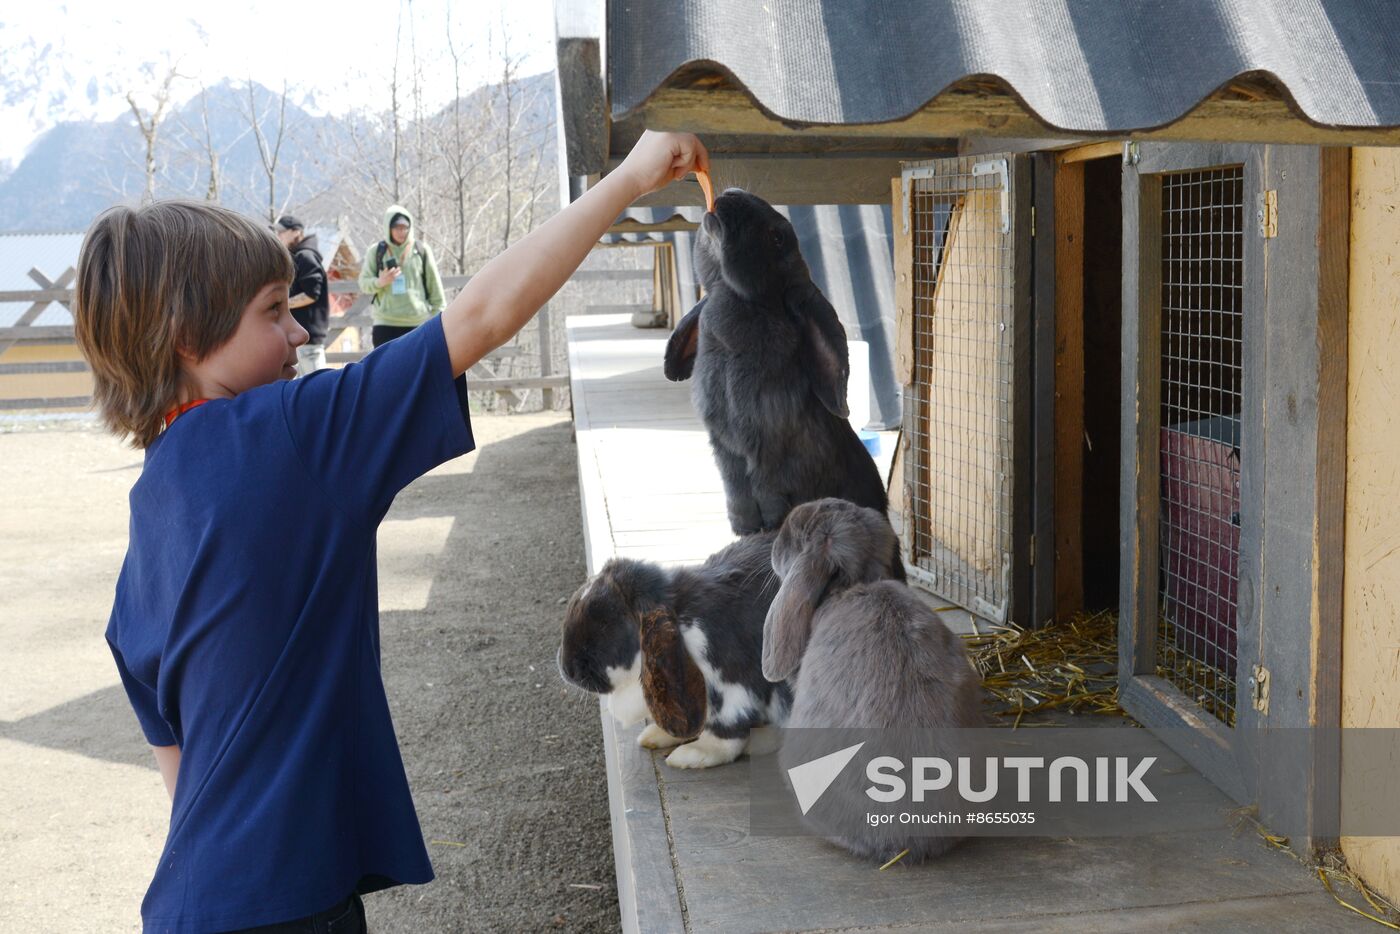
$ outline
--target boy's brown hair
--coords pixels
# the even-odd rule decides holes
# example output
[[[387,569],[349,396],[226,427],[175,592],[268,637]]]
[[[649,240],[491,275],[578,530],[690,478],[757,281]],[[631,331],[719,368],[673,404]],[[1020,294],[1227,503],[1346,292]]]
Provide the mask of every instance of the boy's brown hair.
[[[226,208],[202,202],[170,200],[139,208],[117,207],[104,212],[87,231],[79,258],[73,308],[75,337],[94,374],[94,404],[109,429],[143,449],[163,430],[163,415],[177,404],[183,376],[178,350],[201,360],[226,342],[237,328],[244,308],[269,282],[293,280],[294,268],[290,254],[270,230]]]

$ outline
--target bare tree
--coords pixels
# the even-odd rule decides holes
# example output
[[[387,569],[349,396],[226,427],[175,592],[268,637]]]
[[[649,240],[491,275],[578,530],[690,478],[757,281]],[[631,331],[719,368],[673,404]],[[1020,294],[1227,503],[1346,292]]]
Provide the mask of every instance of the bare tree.
[[[416,208],[415,233],[439,255],[444,274],[469,273],[533,227],[555,206],[553,109],[547,106],[554,84],[551,76],[521,77],[521,60],[510,45],[504,48],[496,29],[489,47],[472,49],[465,20],[448,15],[433,21],[443,28],[435,48],[442,57],[435,63],[421,56],[434,53],[409,32],[392,73],[386,60],[382,74],[391,84],[383,110],[356,112],[338,119],[335,145],[323,146],[324,173],[334,181],[302,212],[311,216],[346,216],[366,255],[383,235],[382,210],[391,199]],[[500,375],[527,375],[534,370],[532,347],[546,354],[562,334],[556,319],[547,333],[532,325],[518,339],[522,354],[505,362],[488,363]],[[429,102],[432,86],[406,70],[420,67],[423,76],[451,71],[451,81],[443,87],[453,98],[436,110]],[[484,87],[470,88],[473,64],[483,50],[497,79]],[[494,395],[483,402],[489,407],[503,405]],[[555,307],[560,313],[576,296]],[[517,393],[506,404],[522,404]],[[416,53],[411,67],[407,53]],[[401,29],[417,29],[411,22]]]
[[[209,118],[207,88],[201,88],[201,123],[203,131],[204,149],[208,159],[208,172],[209,180],[206,192],[206,201],[218,203],[219,199],[220,162],[218,149],[214,145]]]
[[[503,29],[500,50],[501,83],[491,96],[501,110],[495,143],[499,153],[502,178],[499,189],[504,200],[500,241],[502,250],[508,247],[524,215],[527,231],[534,226],[534,207],[540,193],[539,156],[541,146],[548,145],[548,139],[522,139],[522,120],[535,114],[540,85],[536,84],[529,89],[520,80],[521,57],[512,53],[509,32]],[[530,152],[530,168],[522,175],[521,154],[528,148]],[[546,127],[530,127],[530,134],[551,130],[553,123],[552,119]],[[521,182],[529,178],[522,190]]]
[[[412,61],[412,89],[415,144],[415,187],[414,212],[417,217],[425,216],[424,182],[428,173],[427,160],[424,145],[424,123],[422,97],[422,62],[419,55],[416,39],[416,18],[413,11],[413,0],[406,0],[409,13],[409,25],[410,57]]]
[[[539,203],[542,192],[541,181],[541,172],[543,161],[537,150],[532,154],[531,165],[531,179],[527,204],[528,212],[526,220],[527,233],[535,228],[536,208]]]
[[[282,148],[287,136],[287,105],[289,97],[289,87],[285,81],[280,95],[274,105],[277,111],[276,123],[271,133],[262,125],[268,113],[259,107],[256,92],[258,86],[250,77],[247,83],[248,102],[245,114],[257,145],[261,165],[267,184],[267,206],[269,223],[278,217],[277,184]]]
[[[211,115],[208,87],[201,85],[199,96],[199,109],[194,124],[177,111],[175,118],[182,132],[182,139],[176,141],[185,155],[194,159],[197,165],[183,187],[193,192],[199,172],[207,176],[204,191],[204,199],[211,202],[219,202],[225,186],[224,154],[241,140],[252,128],[246,128],[233,139],[216,140]]]
[[[504,97],[505,117],[502,143],[505,157],[505,176],[503,189],[505,198],[505,224],[502,233],[502,250],[509,248],[512,225],[512,171],[515,153],[514,126],[512,110],[513,99],[515,95],[515,72],[518,64],[510,57],[509,33],[502,30],[502,58],[503,72],[501,89]]]
[[[549,79],[521,79],[521,61],[512,42],[504,48],[496,29],[486,57],[497,67],[497,81],[476,89],[468,87],[477,51],[466,41],[463,14],[448,12],[435,32],[441,68],[422,56],[433,53],[411,35],[400,35],[417,50],[417,66],[424,74],[450,72],[450,83],[443,82],[452,99],[430,112],[426,80],[415,87],[406,48],[401,49],[397,67],[383,69],[390,86],[386,109],[376,113],[358,112],[341,119],[337,146],[323,149],[329,160],[325,173],[337,180],[322,202],[336,214],[349,214],[359,234],[380,239],[383,206],[391,200],[414,207],[416,234],[433,247],[448,274],[469,272],[534,225],[551,202],[552,117],[542,105],[553,89]]]
[[[127,91],[126,99],[135,118],[145,146],[144,161],[145,185],[141,202],[146,205],[155,199],[155,184],[158,168],[157,154],[163,122],[170,104],[174,82],[180,77],[177,64],[171,64],[154,94],[154,106],[145,110],[138,104],[135,91]]]
[[[218,203],[220,195],[219,186],[219,169],[217,153],[210,149],[211,162],[210,160],[209,181],[205,195],[205,200],[214,203]]]
[[[391,170],[393,199],[395,203],[400,203],[400,188],[401,120],[399,102],[399,70],[401,37],[403,21],[403,8],[400,4],[396,25],[394,55],[392,61],[390,88],[390,118],[392,122],[392,163]]]
[[[342,119],[342,125],[350,150],[343,152],[331,172],[345,179],[358,189],[368,185],[378,201],[394,198],[394,182],[391,156],[386,148],[386,117],[361,113],[351,113]]]
[[[456,219],[456,264],[459,272],[465,268],[466,204],[466,179],[463,170],[465,159],[464,148],[461,79],[461,60],[452,36],[452,13],[449,5],[446,9],[446,21],[445,38],[452,65],[453,82],[452,121],[452,145],[448,150],[446,163],[451,171]]]
[[[462,61],[464,50],[459,49],[453,37],[451,7],[447,9],[445,37],[453,75],[453,100],[450,106],[450,133],[439,134],[441,152],[448,177],[448,183],[455,219],[454,255],[458,274],[466,272],[469,235],[467,204],[472,178],[489,154],[483,153],[480,147],[468,145],[471,140],[481,138],[485,115],[480,112],[470,116],[466,111],[467,104],[462,91]],[[477,212],[477,217],[491,202],[487,201]],[[474,124],[469,126],[468,121],[475,117]]]

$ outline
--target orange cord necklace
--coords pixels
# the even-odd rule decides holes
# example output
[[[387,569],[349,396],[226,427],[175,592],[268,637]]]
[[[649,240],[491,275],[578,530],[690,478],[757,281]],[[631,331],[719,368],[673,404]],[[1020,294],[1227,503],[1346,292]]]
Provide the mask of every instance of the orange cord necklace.
[[[205,403],[210,400],[201,398],[182,404],[166,413],[164,416],[164,426],[167,430],[179,416]]]

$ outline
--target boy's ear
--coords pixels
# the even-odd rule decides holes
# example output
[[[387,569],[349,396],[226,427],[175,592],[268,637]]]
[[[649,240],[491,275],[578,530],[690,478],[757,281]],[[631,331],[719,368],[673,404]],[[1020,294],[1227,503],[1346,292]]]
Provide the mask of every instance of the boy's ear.
[[[194,352],[183,342],[178,342],[175,347],[176,356],[181,365],[192,365],[199,362],[199,356]]]

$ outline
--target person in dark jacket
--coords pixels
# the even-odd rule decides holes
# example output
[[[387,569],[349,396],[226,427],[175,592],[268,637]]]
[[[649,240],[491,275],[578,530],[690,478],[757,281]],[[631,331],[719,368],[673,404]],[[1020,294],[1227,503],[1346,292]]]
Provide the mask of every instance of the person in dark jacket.
[[[308,332],[309,340],[298,349],[297,373],[301,377],[327,367],[324,345],[328,329],[329,305],[329,291],[324,264],[315,235],[305,235],[303,222],[291,215],[282,215],[274,226],[278,237],[291,253],[295,267],[295,277],[289,289],[289,303],[294,319]]]

